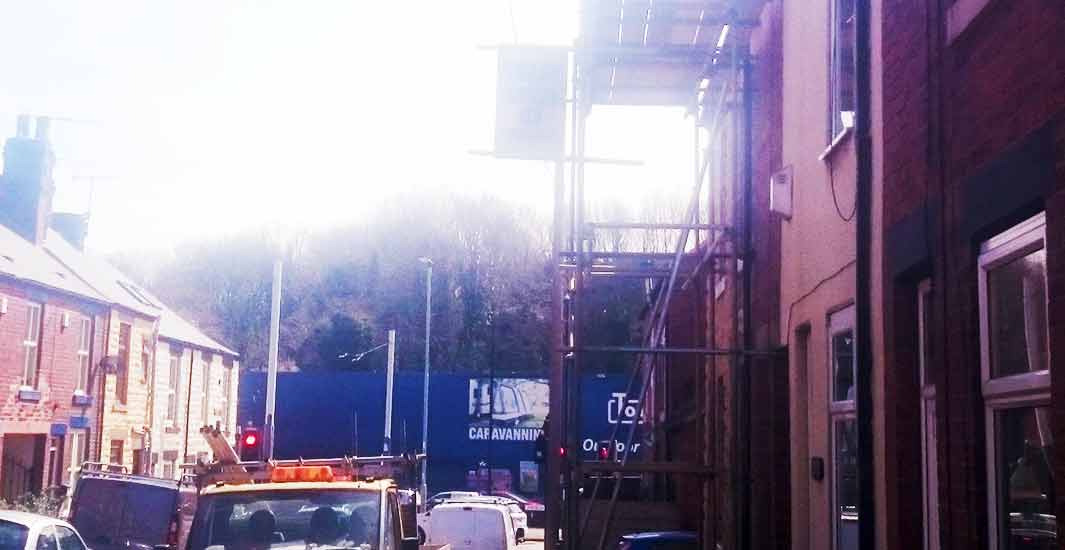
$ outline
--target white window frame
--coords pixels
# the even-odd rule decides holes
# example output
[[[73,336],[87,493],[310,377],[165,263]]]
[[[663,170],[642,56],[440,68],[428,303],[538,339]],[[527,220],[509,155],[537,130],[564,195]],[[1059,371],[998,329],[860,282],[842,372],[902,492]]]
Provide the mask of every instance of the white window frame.
[[[999,425],[998,414],[1004,411],[1017,408],[1047,406],[1050,402],[1050,370],[1036,371],[992,378],[991,365],[987,277],[989,271],[1017,258],[1046,248],[1045,213],[1040,213],[982,243],[978,260],[978,282],[980,337],[980,351],[982,390],[985,406],[985,440],[987,455],[987,480],[990,550],[999,550],[999,533],[998,464],[996,444]],[[1049,289],[1046,294],[1049,300]]]
[[[839,101],[842,94],[837,97],[837,84],[843,76],[837,70],[837,47],[841,39],[837,32],[837,14],[840,2],[848,1],[852,2],[854,12],[851,17],[856,17],[856,2],[852,0],[829,0],[828,58],[828,87],[827,92],[829,117],[828,122],[828,138],[829,150],[834,149],[853,128],[857,109],[856,98],[852,98],[852,118],[849,125],[841,116],[843,111]],[[851,57],[857,55],[856,44],[851,44]],[[853,81],[851,86],[852,94],[856,88]],[[836,125],[839,121],[840,128],[837,132]],[[840,67],[844,66],[841,59]]]
[[[179,406],[178,397],[181,379],[181,361],[182,353],[170,348],[169,358],[167,386],[166,390],[167,400],[167,408],[165,417],[168,425],[173,428],[177,424]]]
[[[202,387],[201,416],[204,426],[211,426],[210,401],[210,394],[211,364],[213,359],[213,355],[204,352],[200,352],[202,371],[202,379],[201,383]]]
[[[84,395],[87,389],[93,331],[92,330],[92,321],[88,318],[82,318],[79,327],[79,340],[77,354],[79,363],[75,389],[75,394]]]
[[[72,490],[75,486],[78,473],[82,464],[79,455],[87,454],[83,446],[88,444],[86,434],[86,432],[79,430],[72,430],[70,433],[70,455],[69,482],[68,486]]]
[[[829,314],[827,326],[827,334],[829,386],[829,432],[830,460],[829,469],[830,510],[831,526],[830,533],[832,549],[838,550],[837,542],[839,538],[839,512],[837,484],[838,480],[836,448],[836,426],[840,421],[856,421],[856,400],[835,400],[836,378],[834,370],[835,364],[835,351],[832,343],[835,336],[849,330],[852,334],[854,350],[856,349],[855,306],[850,305]],[[857,383],[856,363],[852,365],[854,375],[853,384]],[[854,356],[851,361],[857,361]]]
[[[38,385],[40,360],[40,344],[43,322],[43,304],[31,302],[27,304],[27,321],[26,334],[23,341],[23,368],[21,380],[22,388],[35,390]]]
[[[930,279],[925,279],[918,286],[917,302],[918,322],[918,359],[921,418],[922,488],[923,546],[925,550],[939,550],[940,546],[938,483],[938,458],[936,420],[936,385],[928,377],[928,355],[930,314],[926,300],[931,298],[932,287]]]
[[[224,393],[223,404],[224,409],[223,414],[223,420],[224,424],[222,428],[225,433],[231,432],[229,428],[231,422],[231,405],[233,398],[232,393],[232,385],[235,366],[232,364],[226,365],[223,359],[223,389]]]

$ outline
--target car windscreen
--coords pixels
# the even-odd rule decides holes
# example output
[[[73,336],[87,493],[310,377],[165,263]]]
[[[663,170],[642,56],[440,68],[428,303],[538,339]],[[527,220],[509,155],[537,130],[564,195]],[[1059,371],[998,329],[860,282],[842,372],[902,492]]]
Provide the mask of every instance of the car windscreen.
[[[28,528],[20,524],[4,520],[0,520],[0,550],[23,550],[26,544],[28,533]]]
[[[195,519],[189,539],[188,550],[259,550],[288,548],[321,547],[359,548],[370,550],[378,548],[381,492],[348,490],[310,491],[284,490],[280,491],[256,491],[238,494],[205,495],[200,498]]]
[[[129,544],[149,547],[166,543],[170,523],[176,510],[177,489],[169,487],[118,480],[88,478],[80,480],[71,512],[71,522],[90,546],[96,550],[118,547],[125,548]]]

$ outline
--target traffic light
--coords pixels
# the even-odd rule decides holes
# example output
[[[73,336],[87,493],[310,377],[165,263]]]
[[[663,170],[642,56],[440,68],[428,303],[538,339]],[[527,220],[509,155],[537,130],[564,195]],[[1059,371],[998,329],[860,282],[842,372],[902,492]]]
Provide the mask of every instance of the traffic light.
[[[599,441],[597,451],[597,456],[598,460],[605,462],[610,460],[611,454],[611,448],[612,444],[611,441]]]
[[[252,427],[245,427],[240,435],[239,446],[238,452],[241,461],[262,461],[262,435],[258,428]]]

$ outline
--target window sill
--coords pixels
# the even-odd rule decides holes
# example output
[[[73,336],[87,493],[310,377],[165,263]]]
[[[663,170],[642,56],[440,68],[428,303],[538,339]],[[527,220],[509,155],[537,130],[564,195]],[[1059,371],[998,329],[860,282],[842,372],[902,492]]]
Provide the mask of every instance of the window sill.
[[[826,162],[848,141],[853,133],[853,127],[848,127],[838,134],[819,156],[818,159],[822,162]]]
[[[18,395],[18,401],[27,402],[37,403],[41,401],[41,392],[33,388],[25,386],[20,388]]]
[[[127,404],[115,403],[112,408],[113,413],[114,412],[119,412],[124,413],[128,412]]]

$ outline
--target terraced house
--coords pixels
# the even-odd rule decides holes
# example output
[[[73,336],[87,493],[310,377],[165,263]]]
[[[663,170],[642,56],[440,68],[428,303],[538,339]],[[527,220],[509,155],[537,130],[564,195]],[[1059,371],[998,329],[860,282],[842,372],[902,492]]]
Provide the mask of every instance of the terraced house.
[[[54,156],[48,139],[48,120],[39,118],[35,135],[30,136],[30,119],[20,116],[16,135],[5,143],[3,176],[0,180],[0,330],[0,376],[7,390],[0,412],[0,444],[3,450],[3,466],[0,470],[0,497],[9,498],[69,483],[80,464],[86,459],[122,465],[134,473],[179,476],[178,462],[203,451],[198,436],[179,447],[172,440],[215,421],[234,432],[238,356],[172,312],[160,300],[103,259],[83,251],[87,220],[82,215],[51,213]],[[174,349],[182,349],[189,359],[169,368]],[[182,422],[170,422],[170,410],[179,411]]]

